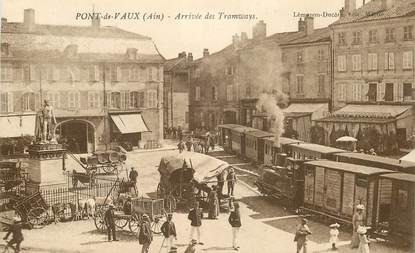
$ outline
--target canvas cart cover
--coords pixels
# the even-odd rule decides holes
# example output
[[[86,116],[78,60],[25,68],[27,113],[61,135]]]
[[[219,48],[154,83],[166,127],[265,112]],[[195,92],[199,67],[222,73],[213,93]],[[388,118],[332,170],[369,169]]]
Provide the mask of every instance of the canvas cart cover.
[[[177,170],[182,168],[183,166],[184,161],[183,157],[175,156],[166,156],[161,159],[158,170],[162,177],[164,177],[169,178],[172,173]]]

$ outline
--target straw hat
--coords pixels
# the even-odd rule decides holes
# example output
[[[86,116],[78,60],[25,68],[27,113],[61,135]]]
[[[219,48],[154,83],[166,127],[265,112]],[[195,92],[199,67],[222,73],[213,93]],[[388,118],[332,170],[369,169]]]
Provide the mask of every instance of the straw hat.
[[[356,207],[357,210],[364,210],[365,208],[363,204],[358,204]]]
[[[335,223],[328,226],[331,228],[338,228],[341,226],[337,223]]]
[[[192,238],[191,243],[192,245],[196,245],[197,244],[197,240],[193,239]]]
[[[363,226],[359,226],[357,230],[357,233],[360,234],[365,234],[367,232],[367,228]]]

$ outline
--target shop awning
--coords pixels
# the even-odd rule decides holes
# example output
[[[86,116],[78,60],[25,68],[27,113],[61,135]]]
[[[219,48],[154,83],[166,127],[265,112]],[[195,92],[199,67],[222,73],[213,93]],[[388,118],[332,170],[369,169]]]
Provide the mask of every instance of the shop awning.
[[[34,136],[35,132],[35,125],[36,115],[33,114],[29,115],[16,115],[0,116],[0,138],[9,138],[25,136]]]
[[[117,127],[119,131],[123,134],[133,133],[150,132],[141,114],[139,113],[135,113],[137,114],[123,114],[111,115],[111,117],[114,123]]]
[[[355,104],[357,105],[348,105],[333,113],[334,116],[355,117],[362,117],[369,118],[367,117],[380,118],[398,118],[411,109],[411,106],[406,106],[384,105],[361,105]]]
[[[293,103],[286,108],[282,110],[285,116],[288,117],[302,117],[311,115],[313,120],[319,118],[323,117],[328,111],[328,103]]]

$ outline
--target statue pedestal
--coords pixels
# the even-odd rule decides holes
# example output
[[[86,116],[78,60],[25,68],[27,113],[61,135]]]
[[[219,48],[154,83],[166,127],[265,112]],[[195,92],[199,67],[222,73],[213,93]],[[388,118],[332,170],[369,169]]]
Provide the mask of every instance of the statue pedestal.
[[[33,144],[29,149],[28,173],[30,181],[37,184],[41,186],[62,185],[66,183],[66,179],[65,174],[63,170],[64,166],[64,153],[65,151],[60,144]]]

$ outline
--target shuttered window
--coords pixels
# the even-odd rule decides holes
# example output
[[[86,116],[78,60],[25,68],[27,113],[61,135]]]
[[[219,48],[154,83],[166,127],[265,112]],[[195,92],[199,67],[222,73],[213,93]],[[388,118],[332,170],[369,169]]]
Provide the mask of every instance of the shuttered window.
[[[3,113],[14,112],[14,104],[13,93],[9,92],[0,92],[0,113]]]
[[[59,108],[60,106],[60,96],[59,91],[51,91],[47,92],[47,99],[49,102],[49,104],[55,108]]]
[[[79,108],[80,106],[80,96],[79,92],[75,91],[71,91],[69,92],[68,93],[68,108],[73,109]]]
[[[121,93],[119,92],[111,92],[111,97],[110,95],[111,99],[111,108],[116,109],[121,109]]]
[[[395,65],[394,54],[393,52],[385,52],[385,54],[384,61],[385,59],[384,68],[386,70],[393,70],[395,69]]]
[[[94,91],[90,91],[89,93],[88,91],[88,108],[92,109],[95,108],[99,108],[100,106],[100,94],[98,92]]]
[[[413,51],[405,51],[407,52],[403,52],[403,69],[412,69],[413,67]]]
[[[357,55],[352,55],[352,70],[355,71],[360,71],[361,69],[361,55],[359,54],[355,54]]]
[[[34,93],[24,93],[22,97],[22,107],[23,111],[35,111],[36,108],[34,107],[36,106],[35,101],[36,97]]]
[[[148,107],[152,108],[157,107],[157,91],[151,90],[150,89],[147,93],[148,99],[147,98],[148,104],[147,102]]]
[[[338,70],[339,72],[343,72],[347,70],[347,64],[346,55],[339,55],[338,58]]]
[[[1,81],[12,81],[13,79],[13,69],[11,64],[2,64],[1,67]]]
[[[197,86],[195,88],[195,101],[200,101],[200,88],[201,87]]]
[[[375,53],[369,53],[368,56],[368,69],[369,71],[373,70],[377,70],[378,68],[377,58],[377,54]]]
[[[340,83],[338,86],[337,95],[338,93],[338,100],[341,101],[346,101],[347,91],[347,87],[345,83]]]

